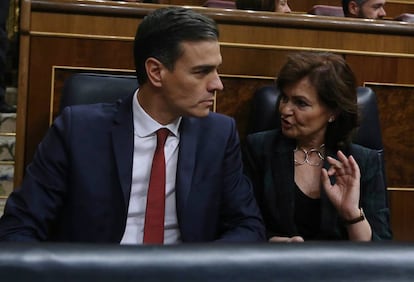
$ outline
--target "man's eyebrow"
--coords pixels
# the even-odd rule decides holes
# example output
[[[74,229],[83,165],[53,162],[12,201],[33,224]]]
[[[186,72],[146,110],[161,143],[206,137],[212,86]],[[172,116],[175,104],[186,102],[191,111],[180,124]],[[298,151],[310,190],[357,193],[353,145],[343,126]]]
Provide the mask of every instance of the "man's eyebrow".
[[[213,65],[207,64],[205,65],[198,65],[193,67],[192,69],[195,70],[209,70],[214,69],[219,67],[217,65]]]

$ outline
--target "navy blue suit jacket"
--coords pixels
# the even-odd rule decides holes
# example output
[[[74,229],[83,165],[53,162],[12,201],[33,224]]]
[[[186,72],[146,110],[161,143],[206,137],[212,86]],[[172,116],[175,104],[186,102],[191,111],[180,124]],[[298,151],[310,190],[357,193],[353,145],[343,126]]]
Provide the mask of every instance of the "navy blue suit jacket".
[[[133,132],[132,95],[129,98],[114,104],[101,104],[67,107],[56,120],[39,146],[33,161],[28,167],[21,188],[13,192],[8,198],[4,214],[0,221],[0,240],[23,241],[41,240],[71,242],[121,242],[125,227],[131,186],[133,155]],[[249,180],[243,175],[239,141],[234,120],[222,115],[212,113],[204,118],[183,118],[180,127],[180,138],[176,185],[176,201],[179,226],[182,242],[198,242],[219,240],[226,241],[264,241],[264,229],[260,213],[255,201]]]

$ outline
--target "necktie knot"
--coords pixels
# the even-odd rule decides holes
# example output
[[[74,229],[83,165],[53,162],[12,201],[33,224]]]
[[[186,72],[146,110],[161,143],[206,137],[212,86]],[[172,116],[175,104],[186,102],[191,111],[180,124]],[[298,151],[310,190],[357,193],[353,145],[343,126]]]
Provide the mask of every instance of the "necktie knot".
[[[166,140],[170,132],[169,129],[165,128],[161,128],[156,131],[157,139],[157,147],[164,147],[166,142]]]

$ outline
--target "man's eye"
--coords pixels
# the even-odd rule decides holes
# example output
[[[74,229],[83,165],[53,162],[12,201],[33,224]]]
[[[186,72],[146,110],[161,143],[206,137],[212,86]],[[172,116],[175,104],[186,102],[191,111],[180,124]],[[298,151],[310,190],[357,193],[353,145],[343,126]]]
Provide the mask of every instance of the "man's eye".
[[[209,73],[210,73],[211,70],[209,69],[199,69],[194,72],[196,74],[205,75]]]

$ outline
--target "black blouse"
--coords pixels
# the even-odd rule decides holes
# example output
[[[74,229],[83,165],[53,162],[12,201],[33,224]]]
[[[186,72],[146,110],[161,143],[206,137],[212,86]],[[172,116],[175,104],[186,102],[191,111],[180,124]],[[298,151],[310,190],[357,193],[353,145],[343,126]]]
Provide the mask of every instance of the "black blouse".
[[[303,237],[304,240],[312,240],[316,239],[320,229],[320,199],[314,199],[309,197],[302,192],[299,187],[295,183],[295,221],[299,235]]]

